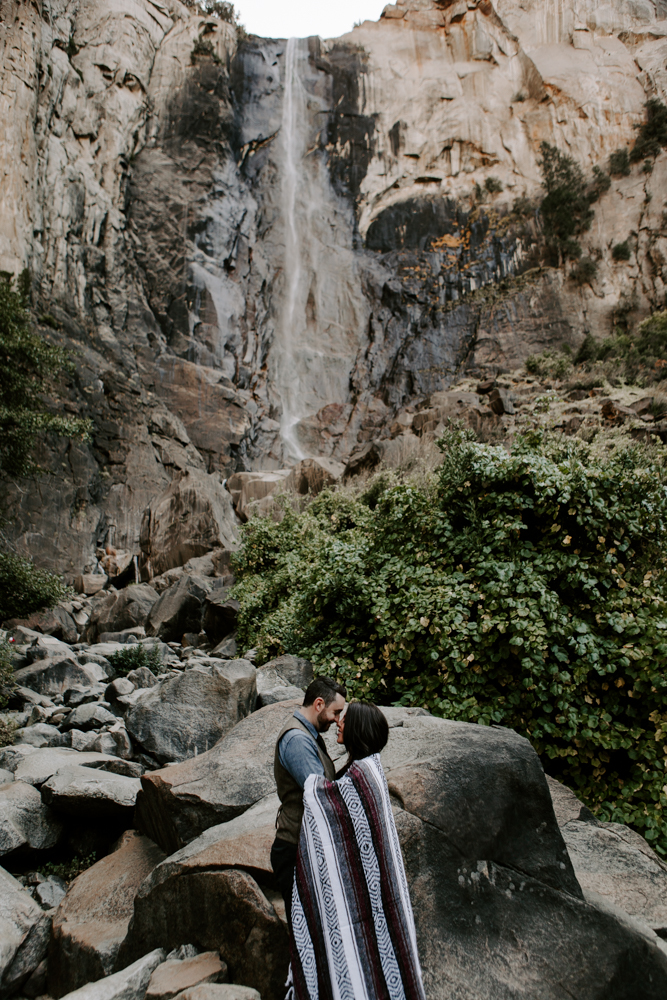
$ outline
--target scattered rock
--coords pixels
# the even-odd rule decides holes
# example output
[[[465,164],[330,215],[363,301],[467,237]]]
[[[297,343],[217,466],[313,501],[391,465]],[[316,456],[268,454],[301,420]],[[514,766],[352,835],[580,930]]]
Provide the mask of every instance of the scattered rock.
[[[153,971],[164,961],[166,954],[163,949],[158,948],[144,956],[119,972],[100,980],[88,984],[66,995],[68,1000],[144,1000],[147,986]]]
[[[608,398],[601,401],[601,411],[602,415],[606,420],[613,421],[620,423],[624,422],[627,418],[633,418],[637,416],[636,412],[632,409]]]
[[[78,636],[76,624],[71,616],[64,608],[58,606],[47,611],[37,612],[25,619],[12,619],[6,623],[6,627],[10,632],[21,627],[50,636],[68,644],[76,643]]]
[[[183,634],[189,631],[199,632],[201,628],[205,601],[209,590],[204,578],[183,575],[180,580],[162,594],[152,609],[147,621],[147,631],[150,635],[158,637],[165,642],[175,641],[179,642]]]
[[[136,825],[170,854],[193,840],[210,827],[230,820],[244,812],[260,799],[274,793],[273,759],[276,735],[300,703],[300,699],[264,707],[241,722],[211,750],[177,765],[144,775],[137,803]]]
[[[16,730],[13,737],[15,744],[29,744],[38,748],[59,746],[63,744],[63,736],[59,729],[54,726],[44,723],[37,723]]]
[[[178,1000],[262,1000],[260,994],[252,988],[235,984],[226,984],[224,985],[201,985],[184,991],[178,995]]]
[[[87,641],[93,643],[104,633],[111,633],[134,629],[145,624],[152,607],[159,599],[158,593],[148,584],[129,585],[119,592],[112,592],[95,606],[90,618],[86,633]]]
[[[87,744],[85,750],[94,751],[104,754],[113,755],[128,762],[133,755],[133,748],[132,743],[124,727],[116,725],[112,729],[99,733]],[[118,771],[115,773],[122,773]]]
[[[263,1000],[282,1000],[288,963],[286,930],[274,909],[252,877],[245,872],[232,869],[203,871],[170,876],[157,870],[144,881],[135,899],[134,917],[119,956],[120,963],[147,949],[152,942],[161,941],[167,949],[191,942],[201,949],[218,952],[228,967],[230,976],[234,981],[258,990]]]
[[[141,528],[142,562],[152,575],[160,575],[171,568],[184,565],[188,560],[219,548],[236,549],[238,545],[238,529],[230,495],[215,477],[195,470],[190,469],[176,475],[165,492],[152,502],[145,514]]]
[[[131,823],[137,795],[140,788],[140,780],[100,770],[78,765],[62,768],[42,785],[42,800],[60,815],[73,817],[79,821],[111,820]]]
[[[84,574],[77,577],[74,582],[74,588],[78,593],[91,596],[96,594],[103,590],[107,582],[108,578],[105,574],[94,574]]]
[[[94,662],[83,664],[77,662],[69,653],[70,648],[66,647],[68,655],[61,658],[40,659],[30,665],[16,671],[15,678],[20,686],[27,687],[42,695],[52,695],[63,694],[68,689],[78,685],[89,687],[107,679],[107,672],[105,668]]]
[[[489,404],[494,413],[498,415],[506,414],[511,415],[515,414],[515,409],[508,391],[504,388],[496,387],[489,392],[488,397]]]
[[[211,642],[218,643],[235,630],[240,606],[238,601],[228,597],[226,589],[221,592],[217,592],[207,595],[202,622],[203,628]]]
[[[126,720],[127,728],[132,738],[161,762],[182,761],[197,754],[205,753],[238,722],[253,710],[256,698],[255,668],[247,660],[240,659],[225,662],[216,660],[205,666],[196,666],[150,690],[129,713]]]
[[[66,895],[67,887],[63,879],[56,876],[51,876],[35,886],[35,897],[44,910],[49,910],[54,909]]]
[[[211,657],[225,659],[233,659],[237,657],[238,653],[238,646],[236,640],[236,634],[234,632],[221,641],[211,652]]]
[[[257,681],[258,703],[259,707],[281,701],[300,698],[313,678],[312,664],[308,661],[288,654],[268,662],[257,670]]]
[[[149,983],[146,994],[146,1000],[170,1000],[181,992],[202,984],[224,983],[228,975],[227,964],[220,959],[218,952],[204,952],[194,957],[177,960],[168,960],[158,967],[153,974]]]
[[[62,823],[42,801],[39,790],[22,781],[13,781],[10,783],[0,784],[0,855],[6,855],[18,852],[24,853],[28,850],[44,851],[54,847],[61,840],[63,833]]]
[[[33,899],[17,880],[0,867],[0,996],[7,997],[18,991],[40,964],[46,955],[51,924],[50,918]]]
[[[488,379],[477,384],[476,391],[479,395],[485,395],[490,393],[494,389],[495,385],[495,379]]]
[[[76,878],[54,916],[52,937],[49,949],[49,989],[52,997],[59,997],[90,982],[113,974],[120,945],[126,936],[136,893],[144,880],[165,856],[153,842],[133,831],[127,831],[120,839],[114,851],[99,861]]]
[[[14,696],[22,701],[31,705],[37,705],[45,707],[54,707],[53,701],[45,695],[41,695],[31,689],[26,687],[19,686],[14,689]]]
[[[112,725],[117,721],[116,717],[99,703],[92,702],[80,705],[68,714],[63,724],[63,729],[76,729],[84,732],[101,728],[106,725]]]
[[[40,749],[25,744],[3,748],[0,752],[0,766],[13,773],[15,780],[39,787],[62,768],[78,765],[101,765],[113,761],[114,758],[98,753],[82,753],[75,750],[62,747]]]
[[[148,667],[144,666],[129,672],[126,679],[134,684],[137,689],[148,689],[156,686],[159,682],[157,678]]]
[[[354,451],[350,456],[346,464],[344,475],[346,479],[374,469],[379,465],[382,459],[382,449],[378,442],[369,442]]]

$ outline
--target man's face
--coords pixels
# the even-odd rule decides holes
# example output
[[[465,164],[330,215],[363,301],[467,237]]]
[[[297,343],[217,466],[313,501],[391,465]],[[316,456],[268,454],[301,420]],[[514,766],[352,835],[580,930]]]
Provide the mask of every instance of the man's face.
[[[345,700],[342,695],[337,695],[335,699],[327,706],[322,699],[316,699],[315,704],[317,711],[317,717],[316,728],[321,733],[328,731],[332,723],[338,723],[342,712],[345,706]]]

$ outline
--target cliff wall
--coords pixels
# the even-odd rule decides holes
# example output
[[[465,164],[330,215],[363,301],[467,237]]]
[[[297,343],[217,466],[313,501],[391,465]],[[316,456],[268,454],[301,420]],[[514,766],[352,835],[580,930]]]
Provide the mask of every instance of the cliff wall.
[[[91,561],[97,544],[111,537],[123,549],[136,550],[143,510],[179,470],[194,467],[219,477],[241,468],[276,468],[307,454],[345,458],[358,444],[383,434],[397,409],[447,385],[459,371],[507,370],[548,345],[579,344],[587,331],[604,337],[621,318],[630,322],[663,305],[667,250],[663,218],[667,156],[659,157],[651,174],[637,166],[600,198],[583,250],[598,261],[598,277],[581,289],[561,271],[542,266],[539,221],[520,199],[540,197],[539,145],[544,139],[574,156],[587,173],[633,139],[648,96],[667,97],[667,3],[648,0],[410,0],[387,7],[379,23],[365,22],[340,39],[288,41],[244,37],[232,25],[173,0],[0,0],[0,270],[32,273],[35,314],[45,335],[66,344],[77,357],[77,373],[53,405],[94,417],[95,433],[91,444],[44,441],[41,458],[49,473],[36,484],[16,483],[6,493],[14,514],[10,540],[44,564],[72,574]],[[632,260],[614,263],[610,248],[629,238]]]

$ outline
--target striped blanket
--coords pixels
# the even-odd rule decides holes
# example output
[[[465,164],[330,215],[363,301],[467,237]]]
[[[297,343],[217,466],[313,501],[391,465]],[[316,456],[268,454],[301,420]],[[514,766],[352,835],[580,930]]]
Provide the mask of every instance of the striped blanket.
[[[290,993],[294,1000],[424,1000],[413,915],[386,779],[378,755],[354,763],[343,778],[333,782],[311,774],[305,783],[304,810],[293,894]]]

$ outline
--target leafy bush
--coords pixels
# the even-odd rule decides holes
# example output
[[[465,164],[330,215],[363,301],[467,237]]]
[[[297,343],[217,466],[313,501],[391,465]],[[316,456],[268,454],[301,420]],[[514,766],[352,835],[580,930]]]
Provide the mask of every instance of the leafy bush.
[[[611,179],[609,175],[603,171],[597,166],[593,166],[593,178],[588,188],[587,195],[590,204],[596,201],[611,188]]]
[[[0,718],[0,749],[14,744],[15,734],[17,727],[16,723],[8,722],[4,719]]]
[[[652,98],[646,104],[646,122],[639,127],[638,135],[630,155],[630,161],[635,162],[649,158],[655,158],[660,152],[663,147],[667,146],[667,108],[659,99]]]
[[[598,271],[598,267],[594,260],[589,257],[582,257],[580,261],[571,269],[570,276],[577,284],[582,285],[589,283],[594,279]]]
[[[50,431],[68,437],[87,437],[91,427],[90,421],[77,418],[58,416],[48,412],[43,399],[58,377],[72,367],[67,354],[64,350],[48,343],[31,330],[27,307],[28,303],[29,283],[25,273],[16,290],[11,275],[0,276],[0,414],[0,471],[11,476],[24,476],[38,470],[31,456],[38,433]]]
[[[60,878],[69,885],[76,877],[94,865],[98,859],[95,851],[90,854],[83,857],[76,855],[69,860],[60,862],[48,862],[40,869],[40,873],[46,877],[53,876]]]
[[[0,708],[6,707],[15,684],[14,675],[14,668],[11,657],[11,645],[4,639],[0,641]]]
[[[627,261],[631,259],[631,248],[629,240],[624,241],[624,242],[614,245],[612,252],[612,256],[615,261]]]
[[[571,369],[572,365],[570,357],[562,351],[547,350],[538,355],[532,355],[528,357],[525,363],[525,367],[528,372],[540,376],[560,379],[566,376]]]
[[[123,649],[106,657],[120,676],[126,676],[130,671],[145,667],[157,673],[161,667],[162,661],[159,649],[157,645],[149,649],[143,643],[132,643],[126,645]]]
[[[577,363],[590,363],[598,361],[614,361],[622,372],[627,381],[641,379],[645,382],[658,381],[667,377],[667,311],[656,313],[640,324],[635,334],[618,330],[615,335],[598,342],[592,337],[587,338],[576,359]]]
[[[211,59],[216,63],[221,63],[221,59],[216,52],[210,40],[199,37],[195,40],[191,54],[191,63],[195,64],[198,57],[207,57]]]
[[[236,558],[240,645],[257,647],[260,663],[283,652],[309,657],[318,673],[333,674],[348,684],[353,695],[390,703],[424,706],[444,718],[511,727],[530,739],[550,773],[566,781],[603,819],[625,822],[640,830],[662,854],[667,854],[664,748],[667,744],[666,482],[664,468],[639,447],[602,458],[583,442],[533,435],[515,443],[514,452],[473,442],[467,433],[452,432],[443,440],[444,462],[428,490],[383,474],[360,493],[324,491],[301,515],[287,509],[282,523],[253,518],[244,528],[244,546]]]
[[[575,238],[590,228],[594,214],[590,206],[591,197],[581,168],[573,159],[544,141],[540,146],[541,158],[538,162],[542,173],[546,195],[541,205],[541,213],[548,245],[557,263],[561,263],[563,259],[575,259],[581,255],[581,246]]]
[[[591,361],[597,360],[599,347],[598,342],[592,334],[587,333],[581,346],[575,358],[575,364],[579,365]],[[594,388],[593,384],[584,386],[578,384],[570,388]]]
[[[609,160],[609,174],[612,176],[628,176],[631,172],[629,153],[627,148],[620,148],[611,154]]]
[[[488,177],[485,182],[485,186],[486,190],[490,193],[499,193],[503,191],[503,185],[499,178],[495,177]]]
[[[38,610],[52,607],[69,594],[69,589],[59,577],[47,571],[36,568],[31,561],[9,552],[0,552],[0,620],[6,620],[17,617],[24,617]]]

